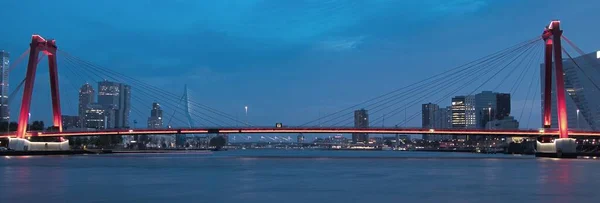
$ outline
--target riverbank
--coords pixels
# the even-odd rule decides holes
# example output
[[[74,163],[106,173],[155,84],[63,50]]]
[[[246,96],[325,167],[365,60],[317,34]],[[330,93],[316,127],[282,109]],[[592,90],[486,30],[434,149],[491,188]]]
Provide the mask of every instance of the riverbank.
[[[95,149],[90,149],[84,150],[78,149],[80,150],[72,150],[50,151],[0,151],[0,156],[35,156],[58,155],[71,155],[94,154],[124,154],[147,153],[185,153],[210,152],[210,150],[204,149],[199,149],[189,150],[185,149],[151,150],[117,150]]]
[[[125,154],[144,153],[190,153],[205,152],[209,152],[212,150],[206,149],[164,149],[160,150],[102,150],[102,152],[100,153],[107,154]]]
[[[0,151],[0,156],[36,156],[57,155],[72,155],[91,154],[98,154],[98,152],[96,152],[88,150],[62,150],[60,151]]]

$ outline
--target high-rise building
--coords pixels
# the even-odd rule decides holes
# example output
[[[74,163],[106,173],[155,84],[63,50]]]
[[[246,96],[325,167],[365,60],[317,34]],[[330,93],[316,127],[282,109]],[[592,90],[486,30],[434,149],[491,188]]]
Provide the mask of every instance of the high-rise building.
[[[107,129],[114,128],[114,123],[111,122],[114,121],[114,109],[105,107],[106,106],[99,104],[95,103],[87,106],[86,110],[85,108],[84,122],[83,124],[85,128],[103,129]]]
[[[501,120],[505,117],[509,116],[511,108],[510,93],[498,93],[490,91],[483,91],[475,95],[475,104],[477,128],[484,129],[487,123],[493,120]]]
[[[452,98],[451,103],[451,127],[461,129],[467,129],[476,128],[475,98],[473,95],[469,95],[467,96],[456,96]],[[453,139],[468,139],[468,136],[453,136]]]
[[[474,100],[474,96],[454,96],[451,101],[451,128],[461,128],[463,129],[468,128],[474,128],[476,125],[475,111]]]
[[[354,113],[354,127],[357,128],[368,128],[369,124],[368,111],[364,109],[359,109],[361,110],[356,110]],[[368,141],[368,134],[366,133],[353,133],[352,135],[352,139],[354,143],[367,143]]]
[[[451,121],[451,107],[448,107],[444,108],[439,108],[435,113],[435,121],[434,125],[435,129],[447,129],[452,128]],[[449,140],[453,138],[451,135],[429,135],[428,138],[433,141]]]
[[[451,111],[450,113],[451,107],[447,107],[445,108],[439,108],[438,111],[435,112],[435,129],[447,129],[451,128]]]
[[[80,121],[78,122],[83,123],[88,106],[94,103],[95,103],[95,93],[94,89],[91,84],[86,83],[80,87],[79,92],[78,117],[79,116]]]
[[[497,93],[496,98],[496,110],[495,119],[497,120],[501,120],[507,117],[511,114],[511,97],[509,93]]]
[[[117,115],[119,115],[119,119],[117,119],[117,124],[119,125],[115,127],[125,128],[129,128],[130,126],[129,120],[130,116],[131,108],[131,88],[129,85],[121,84],[120,89],[121,87],[121,94],[119,98],[119,107],[117,111]]]
[[[483,129],[487,123],[495,118],[494,113],[495,115],[496,109],[497,93],[490,91],[482,91],[481,93],[475,94],[475,107],[476,113],[475,111],[476,128]]]
[[[451,128],[451,116],[450,118],[451,113],[450,111],[451,107],[443,108],[439,108],[439,105],[431,103],[422,104],[422,128],[429,129],[446,129]],[[433,135],[423,134],[423,139],[426,140],[435,141],[440,140],[451,139],[451,136],[437,135]]]
[[[465,101],[465,97],[463,96],[457,96],[452,98],[452,100],[451,104],[452,104],[451,108],[452,116],[451,114],[452,120],[452,128],[466,128],[466,114],[465,109],[466,111]]]
[[[129,85],[124,84],[105,80],[105,81],[98,82],[98,103],[106,107],[104,108],[111,108],[115,109],[114,124],[114,128],[128,128],[129,126],[130,103],[131,89]]]
[[[476,128],[476,119],[475,96],[471,95],[467,95],[469,96],[465,96],[465,104],[466,110],[465,108],[466,116],[466,128]]]
[[[148,128],[152,129],[163,128],[163,111],[158,103],[157,104],[156,102],[152,104],[152,108],[150,113],[150,117],[148,119]]]
[[[436,104],[430,103],[426,103],[428,104],[422,104],[422,128],[428,129],[435,128],[437,119],[436,118],[436,114],[439,110],[439,106]]]
[[[0,75],[1,73],[0,80],[0,121],[4,121],[8,122],[10,118],[9,105],[8,107],[9,85],[9,78],[10,56],[8,52],[1,50],[0,51]]]
[[[436,124],[435,126],[437,120],[436,115],[439,110],[439,106],[437,104],[429,103],[425,103],[427,104],[422,104],[422,128],[427,129],[432,129],[436,128]],[[423,134],[422,136],[424,140],[430,140],[428,134]]]
[[[575,64],[571,59],[563,60],[564,80],[566,93],[567,119],[569,129],[592,130],[600,130],[600,104],[600,92],[594,84],[600,84],[600,78],[596,77],[600,66],[600,50],[574,58]],[[552,79],[551,106],[551,128],[558,128],[556,105],[557,106],[555,72],[553,68]],[[541,94],[542,101],[541,110],[543,114],[543,107],[544,89],[545,82],[544,78],[545,70],[543,63],[540,68]],[[542,114],[542,124],[543,126],[543,116]],[[578,65],[583,71],[579,70]]]

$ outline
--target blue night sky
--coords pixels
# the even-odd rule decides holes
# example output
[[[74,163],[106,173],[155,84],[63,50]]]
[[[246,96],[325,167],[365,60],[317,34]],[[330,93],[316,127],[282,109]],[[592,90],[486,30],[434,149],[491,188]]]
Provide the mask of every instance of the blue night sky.
[[[321,114],[333,112],[419,80],[539,35],[551,19],[561,19],[566,35],[585,51],[590,52],[600,48],[596,39],[600,30],[595,21],[600,18],[600,1],[592,0],[383,0],[236,0],[125,0],[84,1],[80,0],[46,1],[29,0],[5,0],[0,5],[0,17],[3,21],[0,37],[0,48],[11,52],[14,61],[27,48],[31,34],[37,33],[47,38],[56,38],[60,49],[99,65],[110,68],[181,95],[184,84],[188,84],[193,100],[231,114],[243,117],[245,104],[249,106],[249,121],[257,125],[272,125],[277,121],[294,126],[316,118]],[[50,108],[46,68],[40,68],[34,94],[32,119],[50,121]],[[63,114],[76,114],[76,91],[72,88],[65,87],[61,79]],[[513,98],[513,115],[521,113],[526,92],[518,92]],[[11,73],[11,84],[14,88],[24,76],[24,64]],[[530,127],[539,127],[539,97],[537,95]],[[18,104],[10,106],[13,121],[18,113]],[[133,107],[149,113],[150,104]],[[420,118],[410,122],[410,126],[420,126]],[[521,121],[523,127],[529,121]]]

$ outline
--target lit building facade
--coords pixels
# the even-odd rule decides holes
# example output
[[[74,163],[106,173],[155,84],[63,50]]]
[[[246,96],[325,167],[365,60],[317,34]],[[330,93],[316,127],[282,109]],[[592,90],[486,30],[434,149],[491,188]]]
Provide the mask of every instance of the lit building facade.
[[[452,98],[451,103],[451,111],[450,109],[451,115],[451,127],[457,129],[469,129],[476,128],[476,123],[477,125],[476,119],[475,100],[475,96],[471,95],[466,96],[456,96]],[[453,139],[468,139],[468,136],[453,136]]]
[[[148,119],[148,128],[152,129],[156,129],[163,128],[163,111],[160,106],[160,104],[155,102],[155,103],[152,104],[152,108],[150,113],[150,117]]]
[[[111,108],[115,110],[114,121],[111,123],[114,123],[114,128],[129,128],[129,120],[131,107],[130,105],[131,89],[129,85],[124,84],[105,80],[105,81],[98,82],[98,104],[102,105],[106,108]]]
[[[451,127],[460,129],[471,128],[475,128],[476,124],[475,105],[474,106],[475,100],[475,96],[457,96],[452,98],[451,103]]]
[[[107,129],[114,128],[114,124],[111,122],[115,120],[114,119],[115,110],[111,108],[107,108],[103,105],[95,103],[88,105],[85,111],[84,120],[84,128],[101,129]]]
[[[79,92],[78,114],[79,118],[79,123],[83,124],[85,118],[86,110],[91,104],[95,103],[95,91],[91,84],[86,83],[80,87]]]
[[[10,113],[8,101],[9,91],[9,78],[10,56],[8,52],[1,50],[0,51],[0,75],[1,73],[0,80],[0,121],[4,121],[8,122],[10,119]]]

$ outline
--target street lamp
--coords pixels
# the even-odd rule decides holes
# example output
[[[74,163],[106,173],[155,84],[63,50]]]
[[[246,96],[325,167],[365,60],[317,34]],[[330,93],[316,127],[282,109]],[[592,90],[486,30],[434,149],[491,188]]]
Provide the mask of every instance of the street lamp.
[[[577,116],[577,128],[578,130],[580,126],[578,125],[580,125],[579,122],[579,118],[580,110],[578,109],[576,110]]]
[[[491,108],[492,110],[491,105],[488,109],[488,121],[490,131],[492,127],[492,126],[490,122],[491,122]]]
[[[246,125],[248,125],[248,106],[243,107],[245,108],[245,113],[246,121]]]

